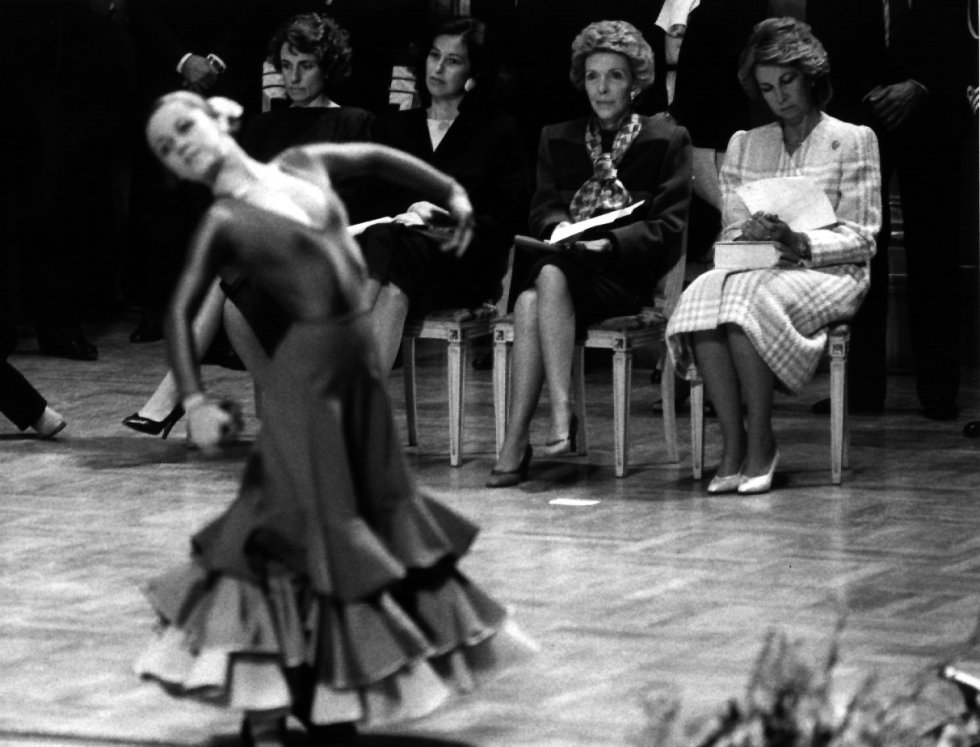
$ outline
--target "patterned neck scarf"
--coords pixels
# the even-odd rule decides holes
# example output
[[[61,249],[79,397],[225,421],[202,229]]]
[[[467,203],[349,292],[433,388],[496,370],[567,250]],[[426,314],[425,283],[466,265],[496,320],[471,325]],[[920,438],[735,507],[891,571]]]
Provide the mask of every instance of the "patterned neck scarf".
[[[634,113],[629,116],[615,136],[610,153],[603,153],[601,135],[598,120],[594,117],[590,119],[585,135],[585,145],[593,165],[594,173],[578,190],[572,199],[570,209],[572,220],[576,222],[607,212],[627,206],[631,203],[630,193],[618,178],[617,167],[637,136],[641,128],[640,116]]]

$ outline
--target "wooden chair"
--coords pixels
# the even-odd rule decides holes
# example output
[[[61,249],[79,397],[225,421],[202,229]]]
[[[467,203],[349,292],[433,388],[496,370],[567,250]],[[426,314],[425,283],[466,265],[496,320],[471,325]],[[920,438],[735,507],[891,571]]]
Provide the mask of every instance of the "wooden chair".
[[[847,361],[850,339],[850,323],[842,322],[828,326],[828,343],[827,348],[830,359],[830,393],[831,411],[830,415],[831,469],[832,485],[842,484],[842,469],[849,467],[849,439],[847,392]],[[691,408],[692,468],[694,479],[698,480],[702,478],[704,455],[704,401],[703,382],[696,380],[691,383],[690,404]]]
[[[424,316],[406,320],[401,343],[408,443],[411,447],[418,444],[417,415],[417,394],[415,355],[416,339],[442,339],[447,345],[447,393],[449,413],[450,449],[450,465],[456,467],[460,465],[464,415],[467,352],[471,340],[490,336],[493,322],[505,312],[512,270],[513,247],[508,258],[508,269],[501,283],[501,295],[496,304],[488,303],[474,309],[461,308],[436,310]]]
[[[610,318],[589,327],[585,340],[577,344],[573,364],[574,405],[579,425],[577,444],[582,455],[587,452],[584,364],[584,349],[608,349],[614,354],[612,371],[615,471],[617,477],[625,476],[628,468],[631,378],[633,354],[637,348],[661,345],[661,392],[664,408],[664,436],[669,460],[679,462],[675,402],[675,377],[673,365],[666,351],[664,339],[668,319],[676,306],[683,286],[686,257],[686,239],[664,279],[661,297],[635,315]],[[496,436],[496,449],[498,456],[504,439],[508,409],[511,346],[514,338],[513,316],[509,315],[494,322],[493,380]]]

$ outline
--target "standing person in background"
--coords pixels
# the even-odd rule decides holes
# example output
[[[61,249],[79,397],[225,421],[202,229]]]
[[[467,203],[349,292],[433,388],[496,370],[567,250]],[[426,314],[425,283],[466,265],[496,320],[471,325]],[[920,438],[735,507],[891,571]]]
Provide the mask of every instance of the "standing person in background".
[[[830,105],[836,116],[871,125],[880,139],[884,198],[894,174],[897,178],[902,210],[908,293],[907,300],[917,394],[924,416],[943,421],[958,415],[961,315],[959,264],[964,243],[959,233],[961,223],[960,174],[963,138],[975,128],[964,91],[971,71],[976,72],[977,40],[969,34],[967,0],[936,3],[902,0],[809,0],[805,6],[806,17],[820,37],[826,39],[842,89]],[[854,321],[850,356],[849,401],[852,411],[875,413],[884,411],[887,378],[886,341],[889,265],[890,213],[885,209],[878,250],[871,264],[871,291]],[[829,400],[814,404],[816,412],[829,412]]]
[[[261,101],[261,67],[270,28],[265,0],[128,0],[128,9],[137,46],[141,101],[144,109],[164,93],[180,87],[204,94],[225,96],[244,105],[245,119],[259,112]],[[178,183],[163,172],[144,147],[136,150],[131,201],[129,293],[139,299],[142,310],[140,322],[129,338],[134,342],[154,342],[162,337],[162,315],[177,276],[191,231],[208,203],[208,195],[196,185]]]
[[[689,131],[693,146],[694,180],[687,248],[689,261],[707,263],[711,261],[711,249],[721,228],[721,193],[718,172],[730,139],[736,130],[749,129],[754,124],[751,101],[746,97],[733,71],[737,71],[739,56],[754,25],[767,16],[767,0],[701,0],[689,16],[678,61],[674,98],[669,107],[670,115]]]
[[[43,439],[52,439],[66,427],[66,422],[60,414],[48,405],[47,401],[14,366],[3,358],[0,362],[0,411],[21,431],[31,428]]]
[[[33,320],[41,354],[86,361],[97,360],[98,350],[85,336],[82,323],[87,312],[110,309],[118,302],[122,236],[126,220],[127,177],[137,93],[132,51],[125,14],[111,0],[5,0],[0,6],[0,36],[6,60],[1,87],[10,106],[2,124],[5,145],[2,154],[4,227],[1,272],[5,286],[2,290],[6,318],[12,323],[23,316]],[[16,343],[11,328],[1,333],[7,350]]]

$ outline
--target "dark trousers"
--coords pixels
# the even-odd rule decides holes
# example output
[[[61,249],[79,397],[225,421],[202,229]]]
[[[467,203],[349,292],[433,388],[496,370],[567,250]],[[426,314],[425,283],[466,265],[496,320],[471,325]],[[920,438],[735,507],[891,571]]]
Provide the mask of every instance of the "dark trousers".
[[[23,375],[7,361],[3,359],[0,363],[0,410],[16,427],[22,431],[34,424],[40,418],[44,411],[47,403],[43,396],[33,387]]]
[[[908,293],[907,298],[914,369],[918,397],[922,404],[955,402],[958,393],[960,357],[959,227],[960,143],[956,137],[945,137],[937,113],[925,109],[904,125],[899,133],[882,135],[883,221],[876,254],[871,263],[871,289],[853,323],[849,387],[851,401],[875,404],[884,401],[886,390],[886,336],[889,272],[888,246],[891,234],[887,186],[897,173],[903,220]]]

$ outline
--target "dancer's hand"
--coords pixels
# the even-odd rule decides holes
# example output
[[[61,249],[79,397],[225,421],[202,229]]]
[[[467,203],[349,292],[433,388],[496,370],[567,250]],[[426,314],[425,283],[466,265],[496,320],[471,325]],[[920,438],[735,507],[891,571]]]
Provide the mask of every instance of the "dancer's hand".
[[[214,453],[222,443],[232,440],[241,432],[243,423],[240,409],[237,404],[230,400],[216,401],[201,394],[186,397],[184,406],[188,417],[188,434],[190,442],[206,453]]]
[[[443,251],[452,252],[458,257],[464,253],[472,238],[473,234],[474,220],[473,209],[465,189],[457,184],[453,189],[447,202],[449,213],[455,224],[452,234],[441,246]]]
[[[430,225],[443,224],[450,220],[450,214],[446,209],[427,201],[420,201],[414,203],[408,208],[407,213],[415,216],[424,224]]]

